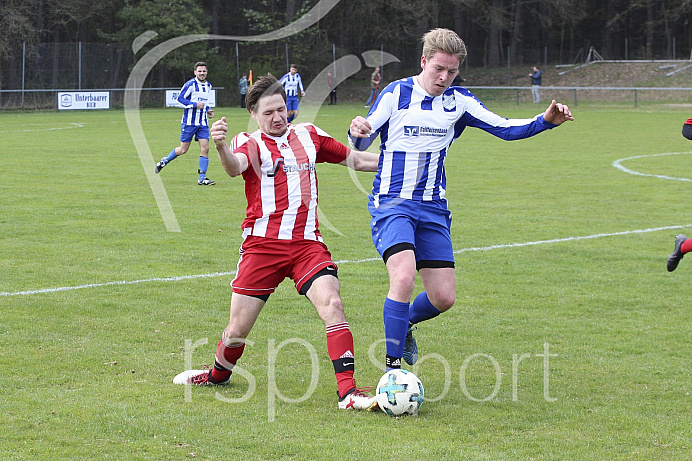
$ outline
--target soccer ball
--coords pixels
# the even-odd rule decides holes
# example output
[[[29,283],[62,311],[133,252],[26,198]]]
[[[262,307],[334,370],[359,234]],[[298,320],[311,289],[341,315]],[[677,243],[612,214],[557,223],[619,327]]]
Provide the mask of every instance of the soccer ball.
[[[423,385],[419,378],[409,371],[401,369],[394,369],[384,374],[379,381],[376,390],[376,397],[378,405],[384,412],[392,416],[407,415],[416,415],[424,400],[424,390]]]

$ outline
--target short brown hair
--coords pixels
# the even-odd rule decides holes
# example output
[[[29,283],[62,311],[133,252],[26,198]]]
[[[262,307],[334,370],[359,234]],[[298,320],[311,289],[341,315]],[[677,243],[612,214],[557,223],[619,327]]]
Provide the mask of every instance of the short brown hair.
[[[196,70],[197,68],[201,66],[207,67],[207,64],[205,62],[199,61],[200,62],[196,62],[193,68],[193,70],[197,71]]]
[[[436,52],[440,51],[451,55],[455,55],[459,60],[460,64],[464,61],[467,54],[466,46],[461,38],[453,30],[441,28],[437,28],[431,30],[422,36],[423,49],[423,56],[430,60]]]
[[[260,76],[252,86],[250,86],[246,94],[246,106],[249,112],[253,112],[259,101],[262,97],[276,95],[274,94],[279,94],[283,97],[284,103],[286,100],[286,94],[282,85],[272,74],[269,73],[265,76]]]

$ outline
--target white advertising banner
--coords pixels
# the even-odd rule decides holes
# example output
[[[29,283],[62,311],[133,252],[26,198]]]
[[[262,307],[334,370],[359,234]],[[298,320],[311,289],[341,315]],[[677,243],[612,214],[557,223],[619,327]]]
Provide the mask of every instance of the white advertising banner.
[[[58,92],[58,108],[61,110],[88,109],[110,109],[110,103],[109,92],[99,92],[79,91],[77,92]]]
[[[178,102],[177,98],[181,90],[166,90],[166,102],[165,107],[171,107],[184,108],[184,106]],[[216,106],[215,100],[216,94],[216,90],[212,89],[209,95],[208,100],[204,101],[207,105],[213,108]]]

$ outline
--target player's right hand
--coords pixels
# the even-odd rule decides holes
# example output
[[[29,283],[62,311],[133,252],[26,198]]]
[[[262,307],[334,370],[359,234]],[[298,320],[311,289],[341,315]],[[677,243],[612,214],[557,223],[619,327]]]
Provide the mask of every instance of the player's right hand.
[[[221,143],[225,141],[227,135],[228,129],[227,120],[225,116],[213,123],[210,132],[211,137],[215,143]]]
[[[369,136],[372,130],[372,128],[368,121],[362,116],[358,116],[354,119],[353,119],[349,129],[350,134],[355,137],[361,138],[365,138]]]

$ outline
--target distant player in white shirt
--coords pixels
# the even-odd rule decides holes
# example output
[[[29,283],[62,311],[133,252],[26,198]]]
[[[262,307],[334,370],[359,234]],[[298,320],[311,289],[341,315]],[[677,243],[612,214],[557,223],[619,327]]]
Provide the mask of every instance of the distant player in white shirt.
[[[207,103],[210,97],[212,86],[206,79],[208,71],[205,62],[197,62],[194,66],[194,72],[195,78],[188,80],[181,89],[177,99],[185,108],[181,123],[180,145],[171,151],[167,156],[162,158],[155,166],[155,171],[157,175],[168,163],[187,152],[194,137],[200,143],[200,153],[198,173],[198,185],[215,185],[214,181],[206,177],[209,163],[208,153],[209,149],[209,135],[208,117],[213,119],[214,111]]]
[[[290,64],[289,73],[287,73],[280,79],[280,83],[282,84],[287,97],[286,101],[288,114],[287,119],[289,123],[298,116],[299,110],[299,101],[298,94],[305,97],[305,92],[300,74],[298,74],[296,64]]]
[[[418,360],[417,344],[412,334],[415,324],[430,319],[451,308],[455,301],[456,287],[453,250],[450,236],[451,218],[445,197],[446,180],[444,164],[449,148],[467,126],[479,128],[505,140],[524,139],[573,119],[568,107],[553,101],[544,114],[525,120],[503,118],[491,112],[465,88],[450,86],[466,56],[466,46],[455,32],[445,29],[434,29],[423,36],[422,72],[418,75],[393,82],[385,88],[370,109],[367,118],[357,117],[350,124],[349,141],[357,149],[367,149],[379,134],[381,144],[380,165],[374,181],[369,203],[373,242],[384,261],[389,275],[390,285],[384,304],[384,321],[387,369],[400,368],[402,357],[410,366]],[[425,290],[411,302],[417,270]]]
[[[308,298],[326,325],[328,355],[333,363],[338,389],[338,409],[370,410],[376,406],[375,398],[367,395],[357,387],[354,377],[354,350],[353,337],[344,313],[336,267],[318,229],[317,214],[318,191],[315,165],[322,162],[337,163],[362,171],[376,171],[379,155],[351,150],[311,123],[289,125],[287,121],[286,94],[276,77],[269,75],[260,78],[249,88],[246,99],[251,116],[258,122],[259,129],[252,133],[241,133],[234,137],[229,148],[226,141],[228,127],[225,117],[213,124],[211,133],[222,164],[231,177],[241,175],[245,181],[245,192],[247,201],[246,218],[242,224],[244,240],[241,246],[237,274],[233,282],[229,322],[217,347],[214,367],[210,370],[191,370],[175,376],[174,383],[204,385],[228,383],[234,366],[243,353],[246,339],[271,293],[287,276],[293,280],[297,291]]]

